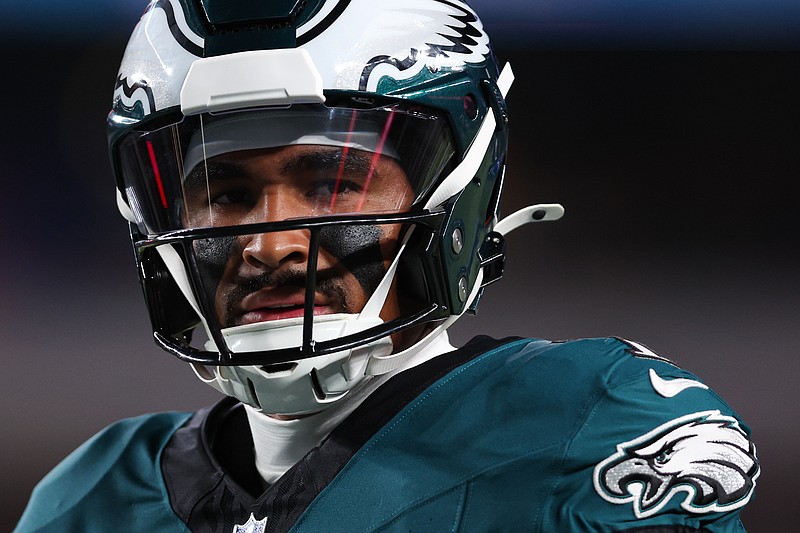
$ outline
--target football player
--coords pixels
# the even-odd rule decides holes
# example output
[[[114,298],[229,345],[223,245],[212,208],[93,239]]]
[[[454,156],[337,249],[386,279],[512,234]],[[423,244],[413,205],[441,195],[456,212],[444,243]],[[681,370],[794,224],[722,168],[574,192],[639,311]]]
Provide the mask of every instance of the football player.
[[[107,127],[120,211],[127,218],[155,341],[225,396],[217,405],[191,413],[153,414],[111,425],[72,454],[38,485],[16,531],[354,532],[358,531],[743,532],[738,512],[752,497],[759,467],[746,425],[700,380],[639,344],[615,338],[559,342],[479,337],[456,350],[448,341],[447,328],[464,313],[475,310],[484,288],[502,275],[505,234],[524,223],[559,219],[564,210],[557,204],[535,205],[498,221],[508,134],[505,98],[514,78],[509,66],[498,66],[480,20],[461,0],[203,0],[153,0],[132,34],[119,71]]]

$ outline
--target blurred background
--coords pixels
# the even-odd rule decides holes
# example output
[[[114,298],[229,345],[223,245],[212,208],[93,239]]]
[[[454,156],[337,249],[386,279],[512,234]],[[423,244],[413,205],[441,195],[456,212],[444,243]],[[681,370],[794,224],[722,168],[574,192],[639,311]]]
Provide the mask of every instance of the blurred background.
[[[501,58],[511,62],[518,78],[509,95],[512,137],[504,212],[535,202],[561,202],[567,209],[563,221],[522,228],[510,236],[506,278],[488,290],[477,317],[465,318],[454,330],[455,341],[463,342],[474,333],[528,335],[555,339],[615,335],[637,340],[698,374],[750,423],[764,467],[755,500],[743,515],[750,532],[790,531],[800,520],[794,497],[800,488],[799,364],[794,343],[800,323],[800,289],[796,183],[800,170],[800,5],[796,0],[582,0],[473,0]],[[0,309],[2,353],[0,531],[12,529],[37,481],[75,447],[113,420],[158,410],[193,409],[215,401],[218,394],[195,379],[188,367],[155,348],[138,285],[125,222],[117,215],[105,144],[104,121],[126,38],[146,5],[141,1],[104,0],[17,2],[2,0],[0,21],[2,114]]]

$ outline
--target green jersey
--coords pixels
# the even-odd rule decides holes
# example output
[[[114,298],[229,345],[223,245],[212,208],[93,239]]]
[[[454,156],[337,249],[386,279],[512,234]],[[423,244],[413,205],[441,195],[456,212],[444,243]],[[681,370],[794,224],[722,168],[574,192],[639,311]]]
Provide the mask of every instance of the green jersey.
[[[375,391],[317,447],[272,485],[266,486],[255,472],[251,439],[241,405],[230,399],[196,413],[170,413],[145,416],[115,423],[79,448],[39,484],[16,532],[51,531],[107,532],[112,531],[256,533],[270,531],[315,532],[403,531],[662,532],[742,532],[739,510],[751,499],[760,468],[747,429],[730,407],[697,378],[638,344],[614,338],[555,342],[528,339],[496,340],[480,337],[462,348],[396,375]]]

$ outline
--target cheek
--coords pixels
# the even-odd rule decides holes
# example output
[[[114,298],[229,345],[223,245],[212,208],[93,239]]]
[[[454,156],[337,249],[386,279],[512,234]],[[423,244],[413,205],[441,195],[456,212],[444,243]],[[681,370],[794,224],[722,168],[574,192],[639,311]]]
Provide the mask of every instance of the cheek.
[[[194,249],[197,266],[204,288],[209,296],[214,294],[219,283],[225,274],[226,268],[230,262],[230,258],[238,251],[240,258],[243,245],[238,242],[236,237],[231,236],[218,238],[198,240],[194,242]]]
[[[329,226],[320,230],[320,246],[333,256],[350,271],[367,294],[372,294],[382,279],[386,272],[381,246],[383,233],[378,225],[361,225],[359,226]]]

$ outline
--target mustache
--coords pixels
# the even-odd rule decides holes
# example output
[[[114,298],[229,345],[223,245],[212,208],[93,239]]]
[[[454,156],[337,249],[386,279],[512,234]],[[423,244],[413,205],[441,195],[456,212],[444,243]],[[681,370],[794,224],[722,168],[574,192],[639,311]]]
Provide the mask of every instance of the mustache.
[[[317,282],[316,287],[307,288],[308,278],[304,269],[288,269],[278,271],[262,272],[253,276],[238,276],[233,282],[233,287],[222,296],[222,308],[224,312],[224,327],[230,327],[237,312],[239,303],[247,296],[263,289],[281,287],[294,287],[301,288],[305,291],[311,290],[324,294],[337,312],[353,312],[347,298],[347,293],[341,279],[331,275],[323,276],[321,272],[317,272]]]

